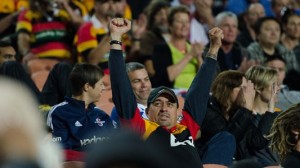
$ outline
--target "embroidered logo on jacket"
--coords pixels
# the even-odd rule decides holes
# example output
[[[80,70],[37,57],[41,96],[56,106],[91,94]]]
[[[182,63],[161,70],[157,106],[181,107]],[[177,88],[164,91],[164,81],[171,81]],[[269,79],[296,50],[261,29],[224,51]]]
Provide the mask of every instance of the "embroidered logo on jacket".
[[[78,121],[76,121],[75,124],[76,127],[81,127],[83,125]]]
[[[105,122],[106,121],[101,121],[101,119],[97,118],[96,119],[95,123],[99,125],[99,126],[103,126]]]

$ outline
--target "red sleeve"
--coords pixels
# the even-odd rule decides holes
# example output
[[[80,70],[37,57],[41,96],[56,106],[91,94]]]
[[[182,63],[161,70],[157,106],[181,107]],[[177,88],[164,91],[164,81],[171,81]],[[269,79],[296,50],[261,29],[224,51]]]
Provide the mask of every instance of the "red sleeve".
[[[85,154],[84,152],[80,152],[72,150],[64,150],[65,160],[66,161],[84,161],[85,159]]]
[[[190,115],[190,114],[183,110],[182,113],[183,117],[181,121],[180,120],[180,124],[187,126],[187,127],[189,130],[194,140],[195,138],[196,140],[196,136],[199,129],[200,131],[200,126],[196,123]]]
[[[133,118],[129,120],[123,119],[121,118],[120,120],[122,125],[126,127],[129,127],[138,133],[142,135],[144,134],[146,130],[145,129],[145,122],[143,118],[141,117],[140,112],[138,108],[137,107]]]

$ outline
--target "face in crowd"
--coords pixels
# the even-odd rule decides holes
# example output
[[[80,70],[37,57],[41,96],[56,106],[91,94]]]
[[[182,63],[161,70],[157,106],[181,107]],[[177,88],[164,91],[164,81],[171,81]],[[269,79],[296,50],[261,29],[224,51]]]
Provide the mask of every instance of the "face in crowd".
[[[256,22],[259,18],[265,17],[265,11],[263,6],[259,3],[253,3],[255,4],[251,4],[248,9],[246,16],[246,20],[250,26],[254,26]]]
[[[147,109],[147,114],[149,118],[149,120],[157,123],[161,126],[163,126],[169,129],[170,129],[176,125],[177,123],[177,104],[174,99],[174,97],[169,94],[165,93],[163,93],[158,97],[151,103],[150,104]]]
[[[261,25],[259,34],[257,34],[257,39],[261,45],[266,46],[274,46],[279,43],[281,34],[281,29],[279,23],[274,20],[265,20]]]
[[[4,47],[0,47],[0,66],[3,62],[10,61],[15,61],[16,59],[16,53],[15,49],[11,46],[8,46]]]
[[[146,69],[139,69],[137,70],[136,70],[128,72],[128,76],[130,81],[131,81],[131,86],[135,95],[137,102],[142,103],[146,103],[152,88],[151,82],[147,72]]]
[[[290,16],[287,21],[287,22],[284,26],[284,27],[285,32],[284,30],[285,35],[292,39],[299,39],[300,37],[300,16],[299,16],[295,14],[295,15]]]
[[[227,43],[234,43],[236,40],[238,33],[238,27],[237,20],[233,19],[235,18],[229,17],[225,17],[222,22],[221,21],[220,27],[223,31],[224,37],[223,41]]]

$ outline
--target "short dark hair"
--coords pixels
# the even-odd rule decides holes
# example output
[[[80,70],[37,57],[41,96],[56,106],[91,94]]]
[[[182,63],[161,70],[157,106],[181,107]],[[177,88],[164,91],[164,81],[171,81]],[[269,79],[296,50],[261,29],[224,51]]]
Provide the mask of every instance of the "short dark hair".
[[[73,70],[71,71],[70,78],[71,85],[72,91],[72,95],[77,96],[81,95],[83,92],[84,85],[87,83],[92,86],[94,87],[97,82],[104,76],[103,72],[100,67],[99,67],[95,65],[85,63],[81,63],[74,66]]]
[[[0,48],[5,47],[12,47],[12,45],[10,41],[4,40],[0,40]]]
[[[282,33],[282,26],[281,24],[276,18],[272,17],[265,17],[258,19],[254,26],[254,30],[256,34],[256,36],[260,34],[261,33],[260,31],[262,30],[260,30],[264,22],[269,21],[275,21],[277,24],[278,22],[278,24],[280,28],[280,33]]]
[[[285,65],[286,63],[285,59],[278,55],[273,56],[267,57],[267,58],[264,62],[264,64],[266,64],[270,62],[275,60],[279,60],[283,62]]]
[[[136,62],[128,62],[130,63],[126,63],[126,71],[127,73],[130,72],[142,69],[145,69],[145,66],[143,64]]]

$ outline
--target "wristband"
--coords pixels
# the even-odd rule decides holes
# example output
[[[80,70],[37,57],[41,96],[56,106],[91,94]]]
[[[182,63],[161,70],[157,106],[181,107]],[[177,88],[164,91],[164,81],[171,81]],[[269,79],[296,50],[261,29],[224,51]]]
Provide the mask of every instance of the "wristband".
[[[122,42],[120,41],[115,40],[111,40],[110,43],[110,45],[117,44],[117,45],[121,45],[122,47]]]

